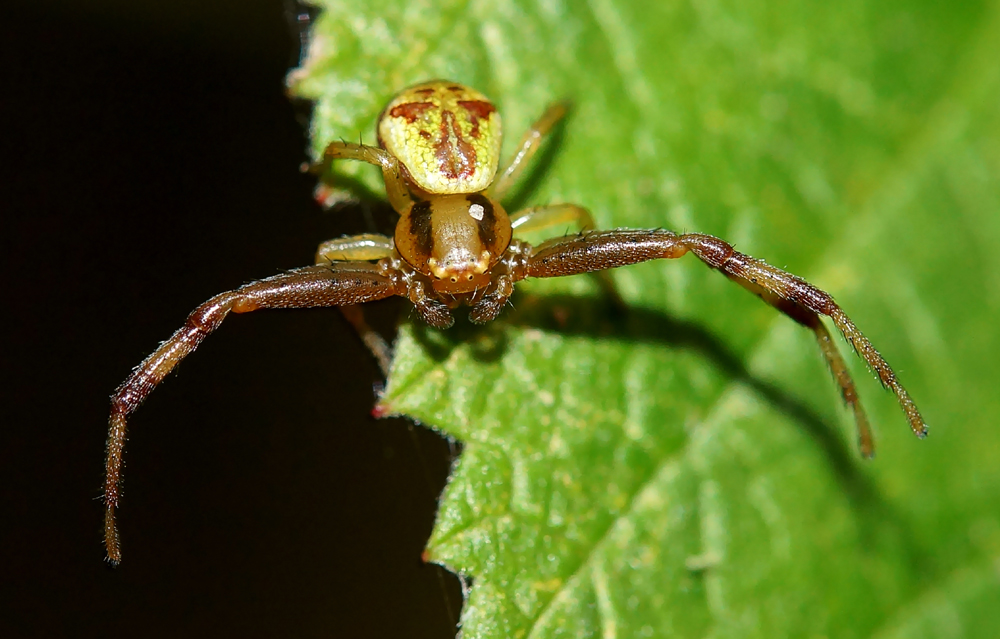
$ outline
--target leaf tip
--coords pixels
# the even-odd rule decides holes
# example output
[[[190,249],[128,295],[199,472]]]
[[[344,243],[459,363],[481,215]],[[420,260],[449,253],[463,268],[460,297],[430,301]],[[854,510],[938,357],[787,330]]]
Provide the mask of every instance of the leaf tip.
[[[372,409],[371,412],[372,417],[379,419],[388,417],[400,414],[388,404],[380,400]]]

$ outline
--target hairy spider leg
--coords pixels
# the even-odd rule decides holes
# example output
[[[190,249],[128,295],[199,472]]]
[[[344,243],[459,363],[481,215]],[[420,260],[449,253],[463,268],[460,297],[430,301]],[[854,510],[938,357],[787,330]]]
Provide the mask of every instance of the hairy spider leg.
[[[361,262],[349,262],[322,266],[306,267],[247,284],[235,290],[216,295],[198,307],[187,317],[185,324],[141,363],[115,392],[111,399],[104,492],[105,512],[105,543],[109,563],[116,564],[121,561],[120,539],[115,520],[115,513],[120,497],[122,459],[128,418],[176,365],[197,348],[202,341],[219,326],[230,312],[241,313],[270,308],[302,308],[353,305],[406,293],[405,285],[399,284],[391,274],[383,274],[378,265]]]
[[[873,451],[870,432],[847,369],[831,344],[824,328],[816,329],[820,315],[828,316],[862,359],[869,365],[884,386],[893,391],[915,435],[922,438],[927,435],[927,427],[919,411],[889,365],[830,295],[796,276],[737,251],[724,240],[705,234],[678,234],[665,230],[632,230],[620,229],[552,239],[533,249],[522,267],[514,271],[515,280],[531,277],[557,277],[613,268],[651,260],[679,258],[690,251],[707,264],[754,291],[764,291],[763,300],[816,331],[819,343],[848,403],[854,407],[858,428],[863,453],[870,455]]]
[[[511,215],[511,225],[517,237],[524,233],[534,232],[561,225],[572,225],[577,232],[590,231],[595,229],[596,225],[590,211],[583,207],[573,204],[564,203],[532,207],[521,210]],[[593,274],[604,292],[608,297],[616,311],[623,313],[628,306],[619,293],[612,277],[608,271],[597,271]]]
[[[393,239],[379,234],[361,234],[324,241],[319,247],[316,256],[316,265],[322,265],[345,261],[356,261],[377,260],[392,257],[394,249]],[[365,345],[373,355],[384,377],[388,377],[393,354],[391,345],[365,321],[363,307],[358,305],[340,306],[340,311],[359,335]]]
[[[487,191],[489,196],[499,201],[503,200],[509,190],[518,179],[530,160],[538,150],[545,136],[549,134],[553,127],[567,114],[568,106],[564,101],[550,105],[540,118],[532,124],[531,128],[525,133],[518,146],[518,150],[506,168],[501,172]]]
[[[776,294],[759,285],[738,277],[728,276],[734,281],[793,319],[800,324],[812,330],[822,353],[840,389],[843,400],[853,413],[856,425],[859,449],[863,457],[870,458],[874,455],[874,439],[868,419],[859,398],[856,388],[845,361],[835,345],[831,334],[817,313],[797,304],[781,298]]]
[[[395,157],[383,149],[367,145],[338,141],[330,143],[324,150],[322,158],[310,167],[313,172],[320,174],[325,171],[328,163],[334,159],[353,159],[377,166],[381,168],[389,202],[396,212],[402,214],[409,209],[412,203],[412,198],[400,163]]]

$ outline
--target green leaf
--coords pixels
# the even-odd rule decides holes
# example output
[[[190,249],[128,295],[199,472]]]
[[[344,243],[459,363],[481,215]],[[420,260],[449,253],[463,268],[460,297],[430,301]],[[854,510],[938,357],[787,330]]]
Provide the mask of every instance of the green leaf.
[[[995,319],[1000,308],[1000,12],[996,1],[943,5],[935,0],[809,2],[592,0],[584,4],[550,0],[355,3],[328,0],[316,25],[310,58],[290,79],[295,93],[317,100],[312,138],[317,151],[334,138],[373,140],[375,117],[394,92],[414,82],[443,76],[492,95],[504,116],[507,155],[521,133],[553,99],[570,98],[575,109],[508,208],[564,201],[589,206],[601,227],[662,227],[715,234],[830,291],[894,366],[933,428],[927,442],[913,438],[898,407],[856,361],[851,366],[878,437],[878,458],[863,463],[853,449],[853,428],[809,333],[692,258],[642,264],[612,273],[631,310],[619,317],[589,277],[524,282],[500,320],[480,329],[462,323],[446,333],[409,323],[402,328],[384,405],[467,443],[443,499],[428,555],[474,580],[463,611],[464,637],[786,637],[994,637],[1000,624],[1000,391],[1000,351]],[[379,175],[369,166],[343,164],[336,168],[379,190]]]

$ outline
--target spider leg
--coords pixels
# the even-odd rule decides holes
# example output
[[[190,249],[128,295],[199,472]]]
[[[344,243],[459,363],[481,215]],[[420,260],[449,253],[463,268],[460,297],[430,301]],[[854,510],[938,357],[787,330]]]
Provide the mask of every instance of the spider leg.
[[[141,363],[115,392],[111,399],[104,493],[105,513],[105,542],[109,562],[116,565],[121,559],[119,534],[115,522],[115,512],[120,498],[121,470],[127,423],[127,419],[175,366],[198,347],[203,340],[218,327],[230,312],[241,313],[270,308],[301,308],[352,305],[406,293],[405,287],[400,288],[390,274],[383,274],[379,265],[361,262],[306,267],[247,284],[235,290],[216,295],[195,309],[186,319],[185,324]]]
[[[357,305],[349,305],[339,307],[340,312],[352,326],[375,359],[383,378],[388,378],[391,368],[393,356],[393,348],[380,333],[368,324],[365,318],[363,306]]]
[[[394,249],[394,244],[392,238],[379,234],[369,233],[337,238],[323,242],[318,248],[315,259],[316,265],[323,265],[335,262],[376,260],[392,256]]]
[[[859,448],[863,457],[869,458],[874,455],[874,439],[867,416],[861,404],[856,388],[845,361],[836,347],[831,334],[817,313],[782,298],[762,287],[747,280],[731,277],[731,279],[779,310],[797,322],[813,331],[821,351],[840,389],[844,402],[853,412],[856,425]]]
[[[590,231],[596,228],[594,220],[589,210],[585,208],[574,204],[563,203],[538,206],[520,210],[510,216],[512,228],[519,238],[523,233],[539,231],[559,225],[572,225],[578,231]],[[594,274],[604,292],[608,297],[616,311],[623,313],[627,306],[617,289],[611,276],[607,271],[598,271]]]
[[[316,264],[321,265],[335,262],[376,260],[391,257],[394,250],[394,244],[392,238],[379,234],[362,234],[329,240],[322,243],[317,250]],[[353,327],[376,360],[383,376],[388,378],[392,359],[392,348],[386,340],[365,321],[363,307],[351,305],[338,307],[340,311]]]
[[[493,269],[495,274],[489,290],[470,310],[469,318],[473,323],[482,324],[494,320],[502,310],[513,292],[513,285],[515,280],[508,270],[497,275],[496,274],[503,267],[499,265]],[[508,249],[508,256],[519,254],[517,249]]]
[[[402,167],[396,158],[383,149],[362,144],[351,143],[343,141],[330,142],[324,151],[322,158],[311,166],[311,170],[315,173],[322,173],[332,159],[353,159],[381,167],[387,195],[391,206],[400,214],[408,210],[412,201],[403,173]]]
[[[691,251],[708,265],[721,271],[735,281],[755,292],[762,292],[764,300],[815,331],[820,345],[848,403],[855,411],[863,453],[871,454],[870,434],[852,382],[840,357],[830,342],[828,333],[819,320],[819,314],[828,316],[862,359],[869,365],[884,386],[893,391],[915,434],[921,438],[927,435],[927,427],[919,411],[889,365],[830,295],[796,276],[737,251],[723,240],[704,234],[677,234],[664,230],[633,230],[619,229],[553,239],[535,248],[523,266],[516,271],[517,278],[562,276],[613,268],[660,258],[678,258]]]
[[[592,230],[596,227],[592,216],[588,209],[574,204],[563,203],[532,207],[520,210],[510,215],[512,229],[519,234],[543,230],[558,225],[569,225],[580,231]]]
[[[549,106],[543,114],[524,135],[518,146],[518,151],[507,166],[494,181],[489,190],[490,197],[497,200],[503,200],[510,188],[517,180],[526,167],[529,161],[538,150],[543,139],[560,120],[566,115],[568,108],[566,103],[559,102]]]

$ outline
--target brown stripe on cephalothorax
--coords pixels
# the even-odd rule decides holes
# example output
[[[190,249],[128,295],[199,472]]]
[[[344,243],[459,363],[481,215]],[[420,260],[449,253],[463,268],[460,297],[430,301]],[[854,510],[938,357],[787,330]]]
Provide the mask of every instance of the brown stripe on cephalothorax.
[[[433,248],[432,221],[432,207],[429,201],[418,200],[413,205],[409,212],[410,235],[414,238],[415,246],[421,257],[425,257],[430,256]]]
[[[481,244],[489,250],[493,250],[496,242],[496,217],[494,207],[490,199],[479,193],[467,195],[467,199],[471,205],[477,204],[483,207],[483,218],[477,221],[478,232]]]

